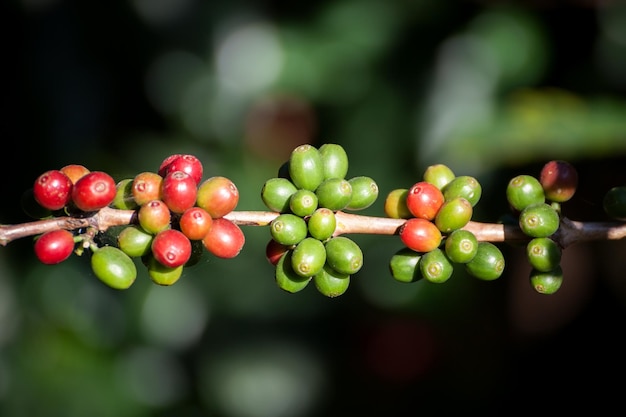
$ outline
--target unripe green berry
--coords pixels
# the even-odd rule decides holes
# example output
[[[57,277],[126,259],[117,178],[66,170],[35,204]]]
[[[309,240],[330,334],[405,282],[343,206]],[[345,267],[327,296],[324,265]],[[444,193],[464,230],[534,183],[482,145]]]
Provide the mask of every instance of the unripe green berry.
[[[348,180],[352,189],[352,194],[350,202],[345,208],[346,210],[355,211],[366,209],[372,205],[376,200],[379,193],[379,189],[377,184],[371,177],[363,176],[357,176]]]
[[[446,201],[450,200],[457,197],[462,197],[469,201],[474,208],[479,201],[482,194],[482,188],[478,180],[474,177],[465,175],[456,177],[442,188],[443,195]]]
[[[133,194],[133,178],[129,178],[119,181],[116,185],[116,194],[111,204],[111,207],[122,210],[132,210],[137,209],[138,205],[135,200]]]
[[[152,282],[161,286],[168,286],[172,285],[178,281],[182,275],[184,265],[180,265],[175,267],[170,267],[162,264],[156,260],[153,256],[149,256],[145,262],[148,272],[148,274]]]
[[[293,250],[291,258],[292,266],[293,270],[299,275],[303,277],[311,277],[321,271],[326,261],[326,250],[324,245],[321,241],[311,237],[307,237],[298,243]]]
[[[291,212],[296,215],[301,217],[305,217],[311,215],[318,207],[318,198],[316,194],[312,191],[303,189],[300,189],[291,195],[289,205]]]
[[[433,250],[422,255],[419,264],[420,271],[423,277],[430,282],[437,283],[444,283],[452,276],[453,270],[453,266],[451,262],[447,257],[444,251],[439,248]]]
[[[321,241],[324,241],[332,237],[336,229],[336,216],[333,211],[324,207],[320,207],[309,218],[307,224],[309,234],[313,237]]]
[[[319,153],[322,160],[324,179],[335,178],[343,179],[347,174],[349,165],[348,162],[348,157],[344,148],[340,144],[325,143],[319,147]]]
[[[151,245],[154,235],[144,230],[139,225],[131,225],[124,228],[117,237],[118,247],[130,257],[140,257],[145,255],[151,251]]]
[[[302,218],[294,214],[288,213],[284,213],[279,215],[270,222],[270,231],[272,238],[281,244],[286,246],[295,245],[304,239],[307,235],[308,230],[306,221]]]
[[[474,233],[463,229],[459,229],[454,231],[446,237],[444,244],[444,249],[449,259],[453,262],[462,264],[467,263],[473,259],[478,250],[478,241]]]
[[[289,176],[298,189],[305,189],[313,191],[321,184],[324,179],[324,164],[318,149],[308,144],[304,144],[297,147],[291,152],[289,162]]]
[[[407,283],[415,282],[423,278],[423,276],[418,266],[422,254],[412,250],[410,248],[404,247],[399,250],[391,257],[389,266],[392,277],[397,281]]]
[[[297,274],[293,269],[291,260],[292,254],[292,250],[288,250],[281,256],[276,265],[275,270],[275,280],[278,287],[287,292],[294,293],[301,291],[307,286],[311,279],[310,277],[303,277]]]
[[[347,274],[343,274],[336,271],[327,264],[325,264],[321,271],[313,277],[313,281],[318,291],[327,297],[332,298],[339,296],[346,292],[349,286],[351,276]]]
[[[503,273],[505,266],[505,262],[503,254],[497,246],[491,242],[481,241],[478,245],[477,253],[472,260],[465,264],[466,272],[479,279],[489,281],[499,278]]]
[[[105,246],[97,249],[91,257],[90,262],[92,270],[96,277],[111,288],[118,289],[128,289],[134,282],[137,275],[137,269],[132,259],[120,249],[113,246]]]
[[[560,264],[562,253],[561,247],[553,240],[547,237],[539,237],[531,240],[527,245],[526,251],[529,262],[533,268],[541,272],[546,272],[554,269]]]
[[[530,175],[518,175],[510,180],[506,189],[506,197],[508,202],[512,209],[520,212],[525,208],[531,205],[545,203],[545,194],[542,186],[538,179]]]
[[[351,275],[359,271],[363,265],[363,254],[358,244],[349,238],[344,236],[338,236],[330,239],[325,243],[327,258],[327,262],[331,268],[342,274]]]
[[[519,214],[519,225],[524,234],[531,237],[547,237],[552,235],[558,230],[560,223],[560,217],[558,213],[550,204],[542,203],[528,206]]]
[[[626,186],[617,186],[612,188],[604,195],[603,202],[603,208],[606,214],[613,219],[621,221],[626,221]]]
[[[563,272],[561,267],[557,266],[555,269],[543,272],[533,269],[531,270],[529,279],[531,285],[537,293],[550,295],[556,293],[561,287],[563,280]]]
[[[275,177],[267,180],[262,187],[261,196],[263,203],[272,211],[280,213],[287,213],[290,209],[290,197],[299,189],[288,179],[279,177]]]
[[[318,198],[318,203],[319,207],[325,207],[335,211],[342,210],[347,207],[351,200],[352,196],[352,187],[347,179],[331,178],[323,181],[317,188],[315,192]]]
[[[423,180],[430,183],[434,185],[441,190],[450,182],[457,176],[454,173],[447,165],[441,164],[435,164],[427,167],[423,175]]]
[[[449,200],[445,201],[438,211],[434,220],[435,224],[440,231],[444,233],[448,233],[462,228],[467,225],[471,218],[473,213],[473,207],[469,201],[462,197],[456,197]]]

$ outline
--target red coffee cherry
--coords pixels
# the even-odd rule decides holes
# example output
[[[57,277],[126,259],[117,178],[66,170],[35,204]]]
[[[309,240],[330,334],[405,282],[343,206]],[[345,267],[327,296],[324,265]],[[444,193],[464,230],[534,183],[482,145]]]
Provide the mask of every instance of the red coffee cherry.
[[[441,232],[433,222],[422,218],[410,218],[400,228],[399,234],[402,241],[409,248],[417,252],[429,252],[440,246],[442,240],[442,236]]]
[[[183,171],[170,171],[163,179],[161,186],[161,198],[166,204],[172,212],[179,214],[183,212],[194,205],[196,201],[197,190],[197,186],[194,179],[190,175]]]
[[[574,166],[567,162],[562,160],[553,160],[546,163],[541,170],[539,180],[544,190],[546,199],[551,201],[560,203],[565,202],[571,199],[575,193],[578,185],[578,173]]]
[[[158,233],[154,238],[151,245],[152,254],[159,263],[170,268],[175,268],[185,264],[190,258],[192,249],[190,240],[181,232],[175,229],[168,229]]]
[[[43,263],[48,265],[57,264],[67,259],[73,252],[75,243],[73,234],[70,231],[61,229],[63,230],[55,230],[47,232],[38,237],[34,244],[34,251],[38,259]]]
[[[116,187],[116,183],[110,175],[101,171],[93,171],[86,174],[78,180],[72,189],[72,200],[78,209],[88,212],[98,210],[109,205],[114,199],[117,191]]]
[[[191,207],[184,211],[179,220],[179,229],[191,240],[202,240],[212,227],[213,220],[210,215],[210,214],[200,207],[194,206],[196,207]]]
[[[39,176],[34,183],[33,190],[34,199],[43,207],[50,210],[58,210],[66,206],[71,200],[71,196],[73,185],[69,177],[59,170],[49,170]]]
[[[422,181],[415,184],[410,188],[406,197],[406,203],[409,210],[416,218],[420,218],[428,220],[433,220],[437,214],[445,199],[442,191],[433,184],[425,181]]]
[[[236,257],[239,254],[245,243],[245,236],[240,227],[231,221],[225,218],[214,218],[212,227],[202,241],[206,249],[214,255],[218,257],[227,259]]]
[[[196,205],[204,209],[214,218],[221,218],[235,209],[239,200],[239,192],[235,184],[228,178],[221,176],[215,176],[206,180],[198,186],[196,201]]]
[[[270,239],[267,244],[265,249],[265,253],[267,261],[271,264],[275,266],[278,262],[284,253],[289,250],[289,246],[282,245],[274,239]]]
[[[163,160],[158,170],[158,174],[164,177],[171,172],[178,171],[182,171],[190,175],[193,179],[196,186],[200,184],[203,174],[203,166],[200,160],[193,155],[187,154],[174,154]]]

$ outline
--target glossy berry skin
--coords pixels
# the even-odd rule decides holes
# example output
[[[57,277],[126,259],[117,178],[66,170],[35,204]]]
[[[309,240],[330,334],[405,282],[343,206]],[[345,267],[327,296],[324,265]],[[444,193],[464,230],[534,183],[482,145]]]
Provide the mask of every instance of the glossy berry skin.
[[[422,255],[418,265],[423,278],[432,283],[444,283],[451,277],[454,269],[451,261],[447,257],[444,251],[439,248],[435,249]]]
[[[311,277],[321,271],[326,261],[326,250],[324,244],[320,241],[311,237],[307,237],[298,243],[293,250],[292,255],[292,267],[297,274],[306,277]]]
[[[424,181],[420,181],[409,188],[406,200],[407,207],[414,217],[429,220],[433,220],[444,202],[445,198],[441,190],[434,185]]]
[[[33,196],[36,202],[44,208],[52,211],[61,209],[71,202],[73,184],[69,177],[59,170],[49,170],[39,176],[34,183],[33,188]]]
[[[546,163],[541,170],[539,180],[544,190],[545,198],[553,202],[562,203],[571,199],[575,193],[578,185],[578,173],[574,166],[567,161],[559,160],[553,160]]]
[[[90,172],[90,170],[84,166],[79,164],[69,164],[64,166],[59,170],[69,177],[73,184],[77,182],[81,177]]]
[[[275,177],[267,180],[264,184],[261,191],[261,198],[266,207],[272,211],[280,213],[286,213],[290,211],[290,198],[298,189],[290,180],[282,177]]]
[[[612,219],[622,221],[626,221],[626,186],[615,186],[608,190],[603,199],[603,208],[605,213]]]
[[[437,187],[437,188],[442,189],[456,177],[454,173],[447,165],[441,164],[435,164],[427,167],[424,172],[423,176],[423,180],[427,182],[431,183]]]
[[[189,154],[174,154],[164,159],[160,165],[157,172],[160,176],[165,177],[169,173],[176,171],[182,171],[191,176],[197,186],[201,183],[203,175],[203,166],[200,160],[196,156]]]
[[[434,222],[438,229],[443,233],[451,233],[452,231],[460,229],[467,225],[473,214],[473,207],[469,201],[462,197],[456,197],[443,203],[434,220]]]
[[[375,202],[378,197],[379,189],[377,184],[372,177],[365,176],[358,176],[348,179],[352,189],[352,194],[350,202],[345,208],[346,210],[355,211],[363,210],[371,206]]]
[[[349,166],[347,153],[340,144],[326,143],[319,146],[319,153],[321,158],[323,169],[323,179],[338,178],[342,179],[346,177]]]
[[[346,292],[350,283],[350,275],[346,274],[342,274],[336,271],[326,264],[319,273],[313,277],[313,282],[317,290],[323,295],[330,298],[338,297]]]
[[[110,205],[114,208],[124,210],[133,210],[139,207],[138,206],[132,194],[133,178],[127,178],[119,181],[116,185],[116,194],[113,200]]]
[[[110,175],[101,171],[91,171],[80,178],[74,185],[72,189],[72,201],[77,208],[86,212],[97,211],[107,206],[113,202],[117,192],[116,183]]]
[[[289,160],[289,177],[296,187],[300,189],[307,189],[313,191],[324,181],[324,164],[318,149],[308,144],[304,144],[297,147],[291,152]]]
[[[190,175],[183,171],[170,171],[163,179],[161,186],[161,198],[173,213],[180,214],[189,208],[193,207],[196,202],[197,190],[197,186],[194,179]]]
[[[169,267],[162,264],[152,256],[149,256],[145,262],[150,279],[154,283],[161,286],[170,286],[179,281],[185,266],[181,265],[176,267]]]
[[[179,228],[183,234],[191,240],[202,240],[212,227],[213,220],[209,213],[200,207],[194,206],[185,210],[180,217],[179,222]]]
[[[270,222],[270,233],[273,239],[282,244],[288,246],[297,244],[307,236],[308,227],[306,221],[300,217],[290,213],[285,213],[279,215]]]
[[[145,204],[150,201],[161,199],[162,183],[163,177],[155,172],[146,171],[138,174],[134,177],[131,189],[133,198],[138,206]]]
[[[185,264],[189,259],[191,255],[191,241],[183,233],[175,229],[170,229],[159,232],[152,241],[151,248],[152,254],[158,262],[170,268],[175,268]]]
[[[146,231],[153,234],[156,234],[171,227],[171,213],[164,201],[157,199],[142,205],[137,212],[138,221],[141,227]]]
[[[325,207],[335,211],[343,210],[350,203],[352,196],[352,188],[349,181],[345,179],[333,178],[325,180],[316,188],[315,193],[318,199],[318,203],[319,207]]]
[[[403,219],[408,219],[413,216],[407,206],[406,200],[408,193],[408,189],[403,188],[399,188],[393,190],[389,192],[385,200],[384,205],[384,211],[386,216],[390,218]]]
[[[490,242],[484,242],[480,241],[478,245],[477,252],[473,259],[465,264],[465,269],[467,273],[476,278],[487,281],[495,280],[501,276],[505,267],[505,262],[503,254],[497,246]]]
[[[549,295],[556,293],[561,287],[563,280],[563,272],[561,267],[559,266],[549,271],[540,271],[533,269],[529,275],[529,280],[532,287],[537,293]]]
[[[399,236],[404,245],[417,252],[428,252],[433,250],[441,245],[442,237],[441,232],[433,222],[422,218],[410,218],[399,228]]]
[[[121,290],[129,288],[135,281],[137,274],[137,270],[135,265],[131,258],[121,250],[113,246],[104,246],[95,251],[92,256],[90,262],[93,273],[104,283],[108,286],[112,288]]]
[[[336,229],[336,215],[332,210],[323,207],[317,209],[308,219],[307,224],[308,234],[313,237],[321,241],[324,241],[332,237]]]
[[[139,225],[130,225],[120,232],[117,238],[118,247],[130,257],[142,257],[151,252],[151,246],[154,235],[145,231]]]
[[[473,259],[478,250],[478,241],[475,235],[467,230],[459,229],[454,231],[446,237],[444,244],[444,249],[447,256],[452,262],[462,264],[467,263]]]
[[[289,205],[291,212],[299,217],[303,217],[311,215],[318,207],[318,197],[313,191],[301,189],[291,195]]]
[[[270,264],[275,266],[282,255],[289,250],[289,246],[283,245],[277,242],[273,239],[270,239],[266,245],[265,251],[265,255],[267,260]]]
[[[550,205],[546,203],[542,203],[526,207],[519,215],[519,224],[520,228],[527,236],[534,237],[547,237],[552,235],[558,230],[560,223],[560,218],[558,212]]]
[[[463,176],[457,176],[442,188],[442,191],[446,201],[450,200],[457,197],[462,197],[469,201],[473,208],[478,203],[482,195],[482,188],[479,182],[475,177],[465,175]]]
[[[393,278],[399,282],[408,283],[415,282],[423,278],[423,276],[418,265],[421,258],[422,254],[414,251],[407,247],[402,248],[392,255],[389,265],[390,272]]]
[[[554,269],[560,264],[562,253],[560,246],[553,240],[547,237],[533,238],[527,245],[526,252],[529,262],[533,268],[541,272],[546,272]]]
[[[231,221],[225,218],[215,218],[213,222],[211,229],[202,240],[203,244],[208,251],[218,258],[228,259],[236,257],[240,252],[244,246],[245,242],[245,236],[240,227]]]
[[[525,208],[531,205],[545,203],[545,193],[541,184],[538,179],[530,175],[521,174],[512,178],[507,185],[506,192],[507,201],[513,210],[520,212]]]
[[[60,263],[69,258],[73,251],[75,246],[74,237],[70,231],[61,229],[45,232],[35,240],[34,247],[35,254],[41,263],[48,265],[52,265]]]
[[[363,265],[363,254],[358,244],[349,238],[344,236],[337,236],[325,242],[326,254],[327,263],[331,268],[341,274],[350,275],[354,274],[360,270]]]
[[[220,176],[213,176],[200,184],[198,188],[196,200],[196,205],[204,209],[210,214],[212,218],[221,218],[235,209],[239,201],[239,191],[233,181],[226,177]]]
[[[289,250],[281,256],[276,265],[275,272],[275,280],[278,287],[283,290],[289,293],[295,293],[303,290],[308,285],[311,280],[311,277],[303,277],[296,273],[293,268],[291,259],[292,255],[292,250]]]

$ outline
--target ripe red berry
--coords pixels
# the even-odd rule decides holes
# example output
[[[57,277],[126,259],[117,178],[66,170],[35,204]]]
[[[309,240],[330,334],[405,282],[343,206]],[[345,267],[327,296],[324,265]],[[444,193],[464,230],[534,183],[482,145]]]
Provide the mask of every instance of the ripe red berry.
[[[116,184],[113,178],[107,173],[100,171],[91,171],[80,178],[72,188],[72,200],[78,209],[88,212],[98,210],[109,205],[114,200],[116,193]]]
[[[73,234],[67,230],[61,229],[47,232],[38,237],[34,244],[34,251],[38,259],[43,263],[48,265],[57,264],[67,259],[73,252],[75,243]]]
[[[578,185],[578,173],[574,166],[567,162],[562,160],[553,160],[546,163],[543,167],[540,173],[540,182],[544,190],[546,199],[555,202],[565,202],[571,199],[575,193]]]
[[[196,207],[191,207],[184,211],[179,220],[179,229],[191,240],[202,240],[212,227],[213,220],[208,212],[199,207],[195,206]]]
[[[69,177],[59,170],[49,170],[39,176],[34,183],[33,190],[34,199],[43,207],[50,210],[58,210],[66,206],[71,200],[73,184]]]
[[[170,171],[163,179],[161,186],[161,198],[166,204],[172,212],[179,214],[183,212],[194,205],[196,201],[197,190],[197,186],[194,179],[190,175],[183,171]]]
[[[214,218],[212,227],[202,241],[206,249],[214,255],[220,258],[234,258],[239,254],[245,243],[245,236],[240,227],[231,221],[225,218]]]
[[[434,219],[445,200],[442,191],[433,184],[425,181],[421,181],[416,183],[410,188],[406,197],[406,203],[409,210],[416,218],[420,218],[428,220],[432,220]]]
[[[289,250],[289,246],[283,245],[271,238],[267,243],[265,252],[266,258],[269,263],[276,266],[278,262],[284,253]]]
[[[420,218],[410,218],[401,227],[399,233],[401,239],[404,244],[411,249],[417,252],[429,252],[440,246],[442,240],[442,236],[441,232],[434,223],[428,220]]]
[[[219,218],[224,216],[236,208],[239,200],[239,192],[235,184],[228,178],[221,176],[215,176],[206,180],[198,187],[196,201],[196,205],[203,208],[214,218]]]
[[[168,229],[158,233],[154,238],[151,245],[152,254],[159,263],[170,268],[175,268],[185,264],[190,258],[192,249],[190,240],[181,232],[175,229]]]
[[[188,154],[174,154],[163,160],[158,170],[158,174],[164,177],[171,172],[178,171],[182,171],[187,173],[194,179],[196,186],[200,184],[203,174],[203,167],[201,161],[196,156]]]

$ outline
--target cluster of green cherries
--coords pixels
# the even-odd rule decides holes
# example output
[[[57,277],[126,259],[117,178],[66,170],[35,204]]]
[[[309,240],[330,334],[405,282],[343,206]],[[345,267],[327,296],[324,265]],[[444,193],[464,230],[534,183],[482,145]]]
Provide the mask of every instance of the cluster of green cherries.
[[[328,297],[335,297],[344,293],[349,286],[351,277],[363,267],[363,253],[356,242],[345,236],[335,236],[337,211],[355,211],[362,210],[372,205],[378,197],[379,190],[377,184],[372,178],[365,176],[347,177],[349,162],[344,148],[338,144],[326,143],[318,148],[309,144],[300,145],[292,151],[287,161],[280,167],[276,176],[264,182],[261,193],[262,200],[269,209],[279,214],[268,224],[271,236],[266,247],[266,257],[275,268],[275,279],[279,288],[291,293],[300,292],[312,281],[320,293]]]

